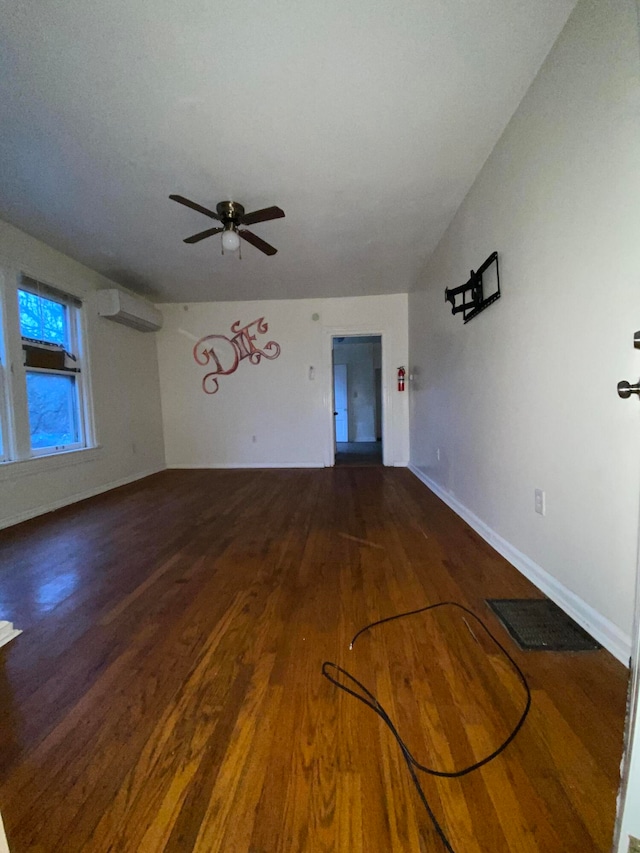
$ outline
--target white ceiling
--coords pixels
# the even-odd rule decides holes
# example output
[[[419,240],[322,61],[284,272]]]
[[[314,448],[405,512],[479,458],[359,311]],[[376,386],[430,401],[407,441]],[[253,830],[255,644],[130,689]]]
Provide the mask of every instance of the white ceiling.
[[[564,25],[574,0],[191,0],[2,0],[0,48],[0,216],[118,282],[161,302],[336,296],[408,291]],[[223,199],[237,200],[250,210],[276,204],[285,210],[287,218],[252,226],[252,230],[280,250],[270,258],[245,243],[242,258],[221,255],[219,236],[186,246],[181,239],[217,223],[168,199],[170,193],[180,193],[210,208]]]

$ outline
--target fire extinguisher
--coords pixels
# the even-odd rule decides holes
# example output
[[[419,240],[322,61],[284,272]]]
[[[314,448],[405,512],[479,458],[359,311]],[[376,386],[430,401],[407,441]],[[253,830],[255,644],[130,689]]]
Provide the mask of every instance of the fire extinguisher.
[[[404,367],[400,367],[397,369],[398,387],[398,391],[403,392],[405,389],[405,378],[406,372]]]

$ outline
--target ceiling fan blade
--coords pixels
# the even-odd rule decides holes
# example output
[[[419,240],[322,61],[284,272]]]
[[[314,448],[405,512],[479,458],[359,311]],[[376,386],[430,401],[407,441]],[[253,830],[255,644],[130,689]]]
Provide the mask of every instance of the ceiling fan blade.
[[[169,198],[194,210],[219,221],[221,221],[218,214],[180,195],[172,194]]]
[[[255,211],[242,216],[241,223],[245,225],[250,225],[265,221],[271,220],[284,217],[286,213],[276,206],[272,206],[267,208]]]
[[[253,233],[247,230],[239,230],[238,232],[241,237],[258,249],[268,255],[273,255],[277,253],[277,249],[272,246]]]
[[[219,233],[223,231],[223,228],[212,228],[191,236],[187,238],[185,238],[183,242],[190,244],[198,242],[208,237]]]

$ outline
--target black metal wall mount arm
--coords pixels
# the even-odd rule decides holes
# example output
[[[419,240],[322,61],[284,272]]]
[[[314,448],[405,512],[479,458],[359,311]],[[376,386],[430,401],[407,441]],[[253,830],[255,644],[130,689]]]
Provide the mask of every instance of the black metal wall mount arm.
[[[494,251],[485,261],[476,272],[471,269],[469,280],[464,284],[454,288],[445,288],[445,302],[450,302],[452,306],[452,314],[463,313],[464,322],[466,323],[494,302],[500,297],[500,285],[499,276],[498,253]],[[497,290],[485,298],[483,290],[483,275],[495,261],[496,269]],[[456,297],[461,297],[461,301],[456,304]]]

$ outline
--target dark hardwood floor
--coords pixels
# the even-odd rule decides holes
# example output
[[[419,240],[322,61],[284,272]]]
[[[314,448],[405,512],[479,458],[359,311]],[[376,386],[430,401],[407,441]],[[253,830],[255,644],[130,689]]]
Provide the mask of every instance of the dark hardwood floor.
[[[516,721],[524,702],[522,686],[482,631],[472,631],[454,608],[443,608],[370,631],[348,651],[354,631],[375,619],[441,601],[456,600],[481,616],[526,672],[533,695],[532,712],[514,742],[492,763],[463,779],[420,778],[426,795],[457,853],[572,853],[610,850],[626,697],[626,670],[605,651],[577,654],[519,652],[484,603],[486,598],[535,596],[537,591],[406,470],[369,467],[303,471],[168,471],[0,533],[0,615],[25,631],[0,652],[0,806],[12,853],[147,851],[245,853],[388,853],[392,851],[445,851],[415,791],[396,743],[374,713],[320,676],[325,659],[346,667],[378,695],[418,760],[448,770],[468,764],[495,748]]]

